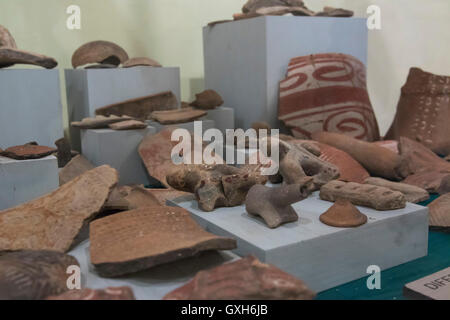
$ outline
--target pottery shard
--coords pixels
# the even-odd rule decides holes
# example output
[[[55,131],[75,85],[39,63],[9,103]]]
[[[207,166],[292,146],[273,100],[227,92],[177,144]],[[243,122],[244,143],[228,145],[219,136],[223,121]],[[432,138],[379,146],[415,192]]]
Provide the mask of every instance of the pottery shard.
[[[355,205],[370,207],[381,211],[405,208],[406,204],[406,197],[400,192],[383,187],[371,185],[367,185],[350,182],[344,182],[335,180],[330,182],[322,187],[320,191],[320,198],[323,200],[334,202],[338,199],[344,199],[348,200]]]
[[[425,72],[418,68],[411,68],[406,84],[402,87],[400,100],[398,104],[396,116],[385,138],[397,140],[401,137],[406,137],[421,143],[435,152],[442,155],[448,155],[450,152],[450,129],[447,118],[450,118],[450,90],[448,89],[450,84],[450,76],[440,76]]]
[[[109,116],[111,115],[122,116],[126,115],[141,120],[150,120],[152,112],[157,111],[170,110],[178,108],[178,102],[176,96],[170,91],[160,93],[139,98],[125,101],[100,108],[95,111],[97,115]]]
[[[15,40],[11,34],[8,29],[1,25],[0,26],[0,48],[3,47],[13,48],[16,49],[17,47]]]
[[[73,69],[83,65],[99,63],[100,64],[110,64],[118,66],[129,59],[128,55],[125,50],[116,44],[108,41],[94,41],[85,44],[78,48],[74,53],[72,57],[72,61]]]
[[[429,149],[420,143],[401,136],[399,145],[401,160],[398,171],[401,176],[406,178],[402,182],[420,187],[431,193],[438,193],[442,194],[450,192],[450,163],[441,158]]]
[[[401,178],[398,173],[397,169],[400,163],[400,157],[395,153],[381,146],[352,138],[345,135],[327,132],[313,133],[313,139],[322,143],[329,145],[346,152],[363,166],[371,175],[385,178],[391,180],[400,180]]]
[[[113,189],[107,201],[104,206],[103,210],[121,210],[126,211],[148,206],[165,205],[159,199],[142,186],[121,186]]]
[[[304,282],[272,265],[262,263],[256,257],[250,256],[240,260],[222,265],[213,269],[199,272],[189,283],[173,291],[164,297],[164,300],[275,300],[311,300],[315,298],[315,293],[310,290]]]
[[[86,158],[81,155],[77,155],[63,168],[59,172],[59,182],[61,186],[81,175],[90,170],[94,169],[94,165],[87,160]]]
[[[250,215],[261,216],[270,228],[276,228],[286,223],[294,222],[298,220],[298,215],[291,205],[304,199],[310,194],[310,186],[313,182],[311,177],[306,177],[302,185],[297,184],[284,186],[279,188],[273,188],[260,185],[253,186],[248,193],[245,202],[246,210]]]
[[[257,11],[259,9],[263,8],[279,6],[290,7],[304,7],[304,3],[303,0],[248,0],[244,6],[243,5],[242,12],[245,13],[249,13]]]
[[[373,144],[386,148],[397,154],[399,154],[398,143],[398,141],[394,140],[386,140],[382,141],[379,141],[373,142]]]
[[[114,130],[136,130],[143,129],[147,128],[148,125],[145,123],[141,121],[135,120],[126,120],[128,121],[123,121],[115,123],[109,124],[109,128],[113,129]]]
[[[62,186],[53,192],[47,195],[11,209],[0,211],[0,251],[13,251],[26,249],[37,250],[52,250],[64,252],[69,250],[75,239],[87,222],[93,218],[102,208],[107,199],[112,188],[117,184],[118,174],[116,170],[108,166],[102,166],[87,172]]]
[[[316,13],[315,16],[335,17],[351,17],[355,14],[354,13],[353,11],[341,8],[325,7],[324,6],[323,11]]]
[[[100,115],[90,118],[85,118],[81,121],[73,122],[70,124],[74,127],[76,127],[82,129],[95,129],[108,128],[109,125],[115,123],[131,120],[132,118],[128,116],[115,116],[117,115],[105,116]]]
[[[378,124],[369,97],[366,86],[366,72],[364,64],[357,59],[348,55],[331,53],[329,54],[318,54],[293,58],[290,62],[286,78],[280,82],[279,105],[279,118],[292,132],[295,137],[303,139],[310,139],[313,133],[323,131],[341,133],[364,141],[375,141],[380,139]]]
[[[362,225],[366,224],[368,219],[366,215],[362,214],[349,200],[343,199],[337,199],[335,203],[325,213],[320,216],[320,221],[325,224],[333,227],[344,228],[351,228],[358,227]]]
[[[122,287],[109,287],[105,289],[91,289],[87,288],[79,290],[71,290],[57,296],[50,296],[45,300],[136,300],[133,291],[130,287],[124,286]]]
[[[0,155],[6,157],[13,159],[20,160],[35,159],[39,159],[50,155],[56,152],[56,149],[45,146],[41,146],[33,144],[24,144],[26,145],[10,147],[3,151]]]
[[[205,231],[193,220],[187,210],[176,207],[154,206],[123,212],[93,221],[90,225],[90,239],[91,243],[90,250],[91,261],[101,276],[114,277],[135,272],[196,255],[202,251],[213,250],[228,250],[236,248],[236,241],[229,238],[219,237]]]
[[[210,110],[220,106],[223,105],[224,102],[222,98],[216,91],[212,90],[206,90],[198,94],[196,94],[196,99],[195,101],[191,103],[191,106],[197,107],[197,108],[205,110]]]
[[[429,199],[429,193],[424,189],[412,185],[401,183],[389,181],[381,178],[376,178],[370,177],[365,180],[366,184],[374,185],[382,187],[385,187],[394,191],[398,191],[404,194],[406,198],[406,201],[413,203],[418,203]]]
[[[305,148],[297,144],[291,144],[283,141],[279,141],[280,158],[279,171],[285,184],[300,184],[304,177],[309,176],[313,178],[312,190],[318,190],[323,185],[332,180],[339,178],[340,175],[339,170],[335,165],[321,160]]]
[[[450,193],[448,193],[435,200],[430,204],[428,205],[429,211],[429,225],[433,227],[442,228],[450,228]]]
[[[145,66],[158,67],[162,67],[162,65],[158,62],[157,61],[150,58],[144,57],[135,57],[137,58],[132,58],[128,60],[123,63],[122,67],[127,68],[139,66]]]
[[[183,123],[190,122],[198,119],[208,114],[206,111],[190,108],[179,108],[181,109],[162,111],[154,111],[151,116],[152,119],[160,123],[165,125]]]
[[[25,250],[0,255],[0,300],[40,300],[52,295],[58,295],[68,290],[67,285],[68,276],[67,269],[71,266],[79,266],[78,261],[72,256],[53,251],[41,251]]]
[[[255,12],[258,15],[264,16],[269,15],[280,15],[291,14],[295,16],[313,16],[314,12],[304,7],[299,7],[279,6],[275,6],[273,7],[266,7],[257,9]]]
[[[339,169],[340,175],[339,180],[349,182],[364,183],[365,180],[370,177],[368,172],[359,162],[354,159],[346,152],[325,144],[317,142],[312,143],[316,143],[320,151],[319,159],[325,161],[334,165]]]
[[[250,188],[256,184],[266,184],[267,178],[256,171],[252,172],[235,167],[226,165],[184,165],[178,167],[168,174],[166,178],[168,184],[173,188],[181,191],[194,193],[198,201],[199,207],[203,210],[209,212],[219,207],[231,207],[243,204]]]
[[[24,64],[40,66],[49,69],[55,68],[58,64],[55,59],[44,55],[26,51],[12,48],[4,47],[0,47],[0,68],[8,67],[17,64]]]
[[[72,155],[71,146],[69,142],[66,138],[62,138],[55,141],[55,145],[57,146],[57,150],[58,168],[62,168],[66,166],[71,160],[72,159]]]

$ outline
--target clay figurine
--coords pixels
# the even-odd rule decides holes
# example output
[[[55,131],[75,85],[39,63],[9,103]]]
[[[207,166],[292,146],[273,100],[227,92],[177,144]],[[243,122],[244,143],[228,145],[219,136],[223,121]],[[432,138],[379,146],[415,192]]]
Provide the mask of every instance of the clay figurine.
[[[245,202],[246,210],[250,215],[261,216],[269,227],[270,228],[276,228],[286,223],[294,222],[298,220],[298,215],[291,205],[305,199],[310,193],[311,185],[314,180],[310,177],[305,177],[303,185],[296,184],[283,186],[279,188],[273,188],[260,185],[253,186],[248,193]]]
[[[326,212],[320,216],[320,221],[325,224],[333,227],[344,228],[353,228],[358,227],[367,223],[368,219],[366,215],[362,214],[350,201],[345,199],[337,199],[333,205]]]
[[[106,64],[118,66],[123,63],[129,59],[128,55],[125,50],[116,44],[108,41],[94,41],[85,44],[78,48],[74,53],[72,57],[72,66],[76,69],[77,67],[84,66],[90,64]]]
[[[323,200],[334,202],[340,199],[344,199],[349,200],[352,204],[362,206],[373,208],[380,211],[393,210],[405,208],[406,204],[406,197],[400,192],[391,190],[387,188],[377,186],[360,184],[351,182],[345,182],[334,180],[323,186],[320,191],[320,198]]]
[[[354,57],[348,55],[332,53],[328,54],[318,54],[293,58],[290,62],[286,78],[280,82],[279,105],[279,119],[290,129],[295,137],[302,139],[310,139],[313,133],[322,131],[340,133],[360,140],[371,141],[376,141],[380,139],[378,124],[370,101],[366,86],[366,69],[363,63]]]
[[[191,217],[189,212],[183,208],[175,207],[153,206],[122,212],[93,221],[90,225],[90,252],[91,262],[102,277],[115,277],[147,269],[159,265],[194,256],[201,252],[211,250],[230,250],[236,248],[236,241],[229,238],[219,237],[203,230]]]
[[[237,300],[311,300],[315,298],[315,294],[300,280],[272,265],[263,263],[253,256],[250,256],[230,263],[227,263],[213,269],[199,272],[190,282],[166,295],[163,300],[228,300],[232,301]]]

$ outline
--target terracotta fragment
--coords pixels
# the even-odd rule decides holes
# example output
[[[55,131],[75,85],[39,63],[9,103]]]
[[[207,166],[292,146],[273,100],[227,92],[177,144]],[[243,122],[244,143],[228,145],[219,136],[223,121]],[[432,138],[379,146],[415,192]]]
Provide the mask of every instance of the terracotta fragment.
[[[46,146],[42,146],[34,144],[26,144],[24,145],[11,147],[6,149],[0,155],[9,158],[17,160],[39,159],[50,155],[56,152],[58,150]]]
[[[428,192],[424,189],[412,185],[390,181],[380,178],[369,177],[365,181],[366,184],[374,185],[384,187],[390,189],[394,191],[398,191],[404,194],[407,202],[417,203],[428,200],[429,196]]]
[[[264,8],[277,6],[296,7],[304,7],[304,2],[301,0],[248,0],[243,7],[242,10],[243,13],[248,13],[255,12],[259,9]]]
[[[322,143],[329,145],[346,152],[363,166],[371,175],[385,178],[391,180],[400,180],[401,178],[398,173],[397,169],[400,163],[400,156],[383,147],[370,143],[352,138],[345,135],[327,132],[313,133],[313,139]]]
[[[192,108],[179,108],[181,109],[162,111],[154,111],[151,116],[153,120],[165,125],[174,124],[184,123],[193,121],[198,119],[207,115],[207,112],[205,111]]]
[[[349,200],[343,199],[337,199],[335,203],[325,213],[320,216],[320,221],[325,224],[333,227],[344,228],[354,228],[366,224],[368,219],[366,215],[362,214]]]
[[[87,172],[62,186],[53,192],[47,195],[11,209],[0,211],[0,251],[14,251],[27,249],[34,250],[51,250],[65,252],[69,250],[80,232],[87,222],[91,220],[102,208],[107,199],[112,188],[117,184],[118,174],[116,170],[108,166],[102,166]]]
[[[278,188],[273,188],[260,185],[253,186],[248,193],[245,202],[246,210],[250,215],[261,216],[269,227],[270,228],[276,228],[286,223],[294,222],[298,220],[298,215],[291,205],[307,198],[310,193],[311,185],[314,180],[310,177],[305,177],[303,185],[296,184],[294,185],[288,185]]]
[[[280,82],[279,105],[279,119],[290,129],[295,137],[302,139],[311,139],[312,134],[320,131],[341,133],[364,141],[376,141],[380,139],[378,124],[370,101],[366,86],[366,70],[364,64],[352,56],[348,55],[331,53],[329,54],[318,54],[293,58],[290,62],[286,78]]]
[[[84,67],[84,69],[113,69],[118,68],[118,66],[113,64],[108,64],[104,63],[102,64],[89,64]]]
[[[11,34],[8,29],[1,25],[0,26],[0,47],[15,48],[16,50],[17,46],[15,40]]]
[[[123,212],[93,221],[90,225],[90,239],[91,243],[90,250],[91,261],[101,276],[114,277],[139,271],[163,264],[194,256],[203,251],[212,250],[228,250],[236,248],[236,241],[232,239],[219,237],[205,231],[193,220],[187,210],[177,207],[154,206]]]
[[[438,193],[442,194],[450,192],[450,163],[441,158],[429,149],[420,143],[401,136],[399,145],[401,160],[398,170],[399,174],[405,178],[402,182],[420,187],[431,193]]]
[[[155,197],[152,193],[147,192],[147,190],[142,186],[121,186],[113,189],[107,201],[104,206],[104,210],[121,210],[126,211],[148,206],[164,205],[166,203],[160,203],[159,199]]]
[[[63,168],[59,172],[59,181],[61,186],[81,175],[90,170],[94,169],[94,165],[87,160],[86,158],[81,155],[77,155]]]
[[[421,143],[436,153],[447,156],[450,152],[450,128],[447,123],[450,116],[450,94],[448,89],[450,84],[450,76],[439,76],[431,73],[425,72],[418,68],[411,68],[406,82],[401,91],[401,96],[399,101],[395,118],[385,138],[390,139],[397,140],[401,137],[406,137],[410,139]]]
[[[388,188],[371,185],[367,185],[350,182],[347,183],[342,181],[334,180],[323,186],[320,191],[320,198],[323,200],[334,202],[340,199],[344,199],[349,200],[352,204],[362,206],[373,208],[380,211],[393,210],[405,208],[406,204],[406,198],[401,192],[389,190]]]
[[[354,14],[354,12],[350,10],[339,8],[327,7],[327,6],[323,8],[323,11],[316,13],[315,16],[335,17],[352,17]]]
[[[87,288],[79,290],[70,290],[60,295],[56,296],[50,296],[45,300],[136,300],[133,291],[130,287],[125,286],[121,287],[109,287],[105,289],[91,289]]]
[[[178,102],[176,96],[170,91],[160,93],[139,98],[129,100],[103,107],[96,110],[97,115],[109,116],[111,115],[122,116],[126,115],[141,120],[150,120],[152,112],[157,111],[170,110],[178,108]]]
[[[53,69],[58,65],[57,61],[53,58],[44,55],[26,51],[22,50],[5,47],[0,47],[0,68],[3,68],[15,65],[16,64],[23,64],[34,65],[43,67],[47,69]]]
[[[269,7],[261,8],[257,9],[255,13],[258,15],[264,16],[269,15],[278,15],[278,16],[287,14],[291,14],[295,16],[313,16],[314,12],[304,7],[297,7],[279,6],[275,6],[273,7]]]
[[[168,184],[173,188],[181,191],[194,193],[198,201],[199,208],[205,211],[209,212],[219,207],[233,207],[243,204],[248,191],[256,184],[265,184],[268,179],[256,172],[249,172],[232,166],[224,165],[184,165],[178,167],[168,174],[166,178]]]
[[[164,297],[164,300],[274,300],[311,300],[315,298],[315,293],[310,290],[304,282],[283,271],[272,265],[262,263],[256,257],[250,256],[237,261],[225,264],[209,270],[200,272],[187,284],[173,291]]]
[[[394,140],[386,140],[382,141],[377,141],[372,143],[374,144],[386,148],[397,154],[399,154],[398,143],[398,141]]]
[[[108,41],[94,41],[85,44],[78,48],[74,53],[72,57],[72,64],[73,68],[89,64],[110,64],[118,66],[129,59],[128,55],[125,50],[116,44]]]
[[[57,146],[57,150],[58,168],[62,168],[64,167],[71,161],[72,157],[71,146],[69,142],[66,138],[61,138],[56,141],[55,144]]]
[[[105,116],[100,115],[93,117],[89,118],[85,118],[81,121],[73,122],[71,122],[71,126],[76,127],[82,129],[95,129],[108,128],[109,125],[115,123],[131,120],[132,118],[128,116],[115,116],[117,115]]]
[[[122,67],[127,68],[139,66],[145,66],[158,67],[162,67],[162,65],[158,62],[157,61],[150,58],[144,57],[135,57],[137,58],[132,58],[126,61],[122,64]]]
[[[309,176],[313,178],[313,182],[312,190],[318,190],[323,185],[332,180],[339,178],[339,169],[334,165],[319,159],[305,148],[296,143],[296,145],[281,141],[279,141],[280,159],[279,168],[279,172],[283,178],[283,182],[286,184],[301,184],[304,177]]]
[[[200,109],[207,110],[215,109],[217,107],[221,106],[224,102],[222,98],[216,91],[212,90],[206,90],[198,94],[196,94],[196,99],[195,101],[191,103],[191,105]]]
[[[346,152],[325,144],[317,142],[312,142],[317,144],[317,148],[319,148],[319,159],[325,161],[334,165],[338,168],[340,173],[339,180],[349,182],[364,183],[365,180],[370,177],[368,171],[358,162],[354,159]]]
[[[430,204],[428,205],[429,211],[429,224],[431,227],[442,228],[450,228],[450,193],[447,193],[435,200]]]
[[[135,120],[126,120],[128,121],[123,121],[110,124],[109,123],[109,128],[113,129],[114,130],[135,130],[144,129],[148,127],[149,126],[145,123],[141,121]]]
[[[39,251],[25,250],[0,255],[0,300],[40,300],[52,295],[58,295],[68,290],[67,285],[68,278],[67,269],[71,266],[79,266],[78,261],[72,256],[53,251]]]

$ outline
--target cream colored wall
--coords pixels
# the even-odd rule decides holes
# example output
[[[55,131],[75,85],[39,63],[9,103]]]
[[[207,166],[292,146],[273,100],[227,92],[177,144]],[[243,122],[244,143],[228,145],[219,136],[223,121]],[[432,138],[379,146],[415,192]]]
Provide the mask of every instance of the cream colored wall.
[[[184,100],[191,100],[194,93],[203,90],[202,26],[211,21],[229,18],[234,12],[238,12],[246,0],[0,0],[0,23],[11,30],[20,48],[51,55],[57,59],[61,69],[70,67],[71,55],[76,48],[86,42],[100,39],[113,41],[124,47],[131,56],[148,56],[156,59],[166,66],[181,66],[182,94]],[[382,30],[370,31],[368,81],[371,98],[383,133],[387,130],[393,118],[401,87],[411,66],[418,66],[432,72],[450,75],[450,0],[327,0],[304,0],[312,10],[318,10],[324,5],[339,6],[355,10],[356,16],[366,16],[366,9],[371,4],[378,4],[382,10]],[[82,12],[82,29],[73,31],[66,29],[66,8],[72,4],[80,5]],[[67,116],[64,112],[66,122]]]

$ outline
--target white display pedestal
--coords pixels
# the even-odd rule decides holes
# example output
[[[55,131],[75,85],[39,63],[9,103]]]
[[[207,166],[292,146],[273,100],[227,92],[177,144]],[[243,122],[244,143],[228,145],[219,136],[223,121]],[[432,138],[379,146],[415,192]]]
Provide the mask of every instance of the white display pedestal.
[[[131,99],[142,97],[167,91],[172,91],[180,103],[180,71],[178,67],[156,68],[142,66],[142,67],[108,69],[65,69],[65,75],[68,106],[69,122],[79,121],[84,118],[94,116],[96,109],[101,107]],[[73,149],[80,150],[79,132],[75,128],[71,128],[71,136]]]
[[[208,110],[208,114],[204,117],[207,119],[213,120],[215,123],[215,128],[219,129],[224,135],[225,138],[227,128],[228,129],[235,129],[234,109],[226,107],[219,107],[217,108],[212,110]]]
[[[408,203],[405,209],[383,212],[363,207],[358,207],[360,211],[368,216],[368,223],[358,228],[348,229],[330,227],[320,222],[319,216],[332,206],[331,202],[320,200],[317,192],[307,199],[297,203],[293,206],[300,218],[298,222],[286,224],[276,229],[269,229],[262,220],[252,217],[247,214],[244,206],[229,208],[219,208],[211,212],[204,212],[199,209],[196,201],[185,201],[181,198],[168,202],[188,210],[201,226],[216,235],[236,238],[239,247],[233,252],[241,256],[252,254],[264,262],[270,263],[303,280],[312,289],[318,292],[367,276],[367,268],[373,264],[384,270],[427,255],[428,245],[428,208]]]
[[[58,70],[32,69],[0,69],[0,147],[4,149],[13,146],[35,141],[39,144],[51,147],[55,147],[54,142],[63,136],[63,124],[61,98],[59,76]]]
[[[155,128],[149,126],[145,129],[137,130],[126,130],[120,131],[109,129],[103,129],[81,130],[82,153],[94,166],[98,166],[106,164],[118,170],[120,176],[119,185],[132,184],[142,184],[147,185],[155,183],[154,179],[150,178],[140,157],[138,151],[138,147],[142,140],[146,135],[156,133]]]
[[[151,120],[147,121],[147,125],[148,124],[156,129],[156,132],[159,132],[166,128],[171,127],[173,127],[185,129],[191,132],[194,132],[194,123],[195,121],[190,122],[168,125],[163,125],[155,121],[150,121]],[[204,118],[197,120],[196,121],[200,121],[202,122],[202,128],[203,132],[206,130],[213,128],[216,128],[215,123],[213,120],[203,119]]]
[[[0,210],[11,208],[32,200],[55,190],[59,187],[58,166],[57,159],[53,156],[49,156],[40,159],[24,160],[16,160],[0,156]]]
[[[239,259],[239,257],[228,251],[215,251],[202,253],[197,257],[190,258],[159,266],[143,271],[115,279],[105,278],[101,277],[96,273],[95,269],[90,263],[89,247],[90,243],[86,240],[68,253],[75,257],[80,264],[82,277],[81,280],[83,288],[104,289],[108,287],[113,287],[128,286],[132,288],[137,300],[160,300],[167,294],[185,284],[189,281],[200,271],[210,269],[225,263]]]
[[[290,59],[299,56],[320,53],[343,53],[353,55],[367,65],[368,31],[365,18],[301,17],[277,16],[267,16],[208,26],[203,29],[203,34],[205,65],[205,88],[216,90],[224,99],[226,105],[231,106],[235,109],[236,126],[245,129],[250,128],[252,123],[258,121],[266,121],[274,128],[278,128],[278,101],[279,83],[285,76]]]

